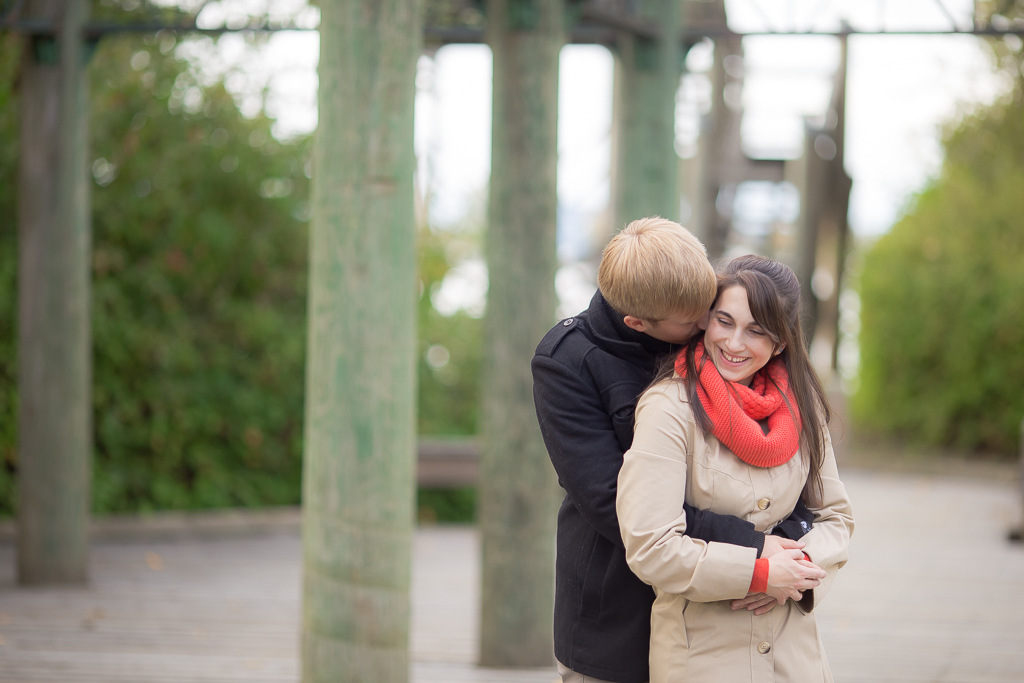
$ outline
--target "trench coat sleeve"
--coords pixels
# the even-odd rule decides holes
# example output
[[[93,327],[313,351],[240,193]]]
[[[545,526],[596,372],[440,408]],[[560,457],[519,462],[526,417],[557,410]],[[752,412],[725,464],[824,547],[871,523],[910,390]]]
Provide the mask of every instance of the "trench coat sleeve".
[[[814,516],[813,528],[800,539],[806,544],[803,550],[813,562],[826,571],[827,576],[813,591],[805,591],[804,597],[798,604],[803,611],[811,611],[827,594],[839,570],[847,562],[849,543],[854,527],[852,508],[845,486],[840,479],[829,430],[825,429],[824,437],[825,455],[821,470],[822,488],[822,507],[812,509]]]
[[[683,508],[687,477],[687,455],[693,450],[696,427],[688,404],[680,400],[677,384],[668,383],[653,387],[642,396],[637,406],[634,440],[631,448],[626,452],[618,480],[617,511],[628,564],[638,577],[662,591],[681,595],[689,600],[704,602],[743,598],[747,593],[752,577],[757,553],[755,549],[724,543],[702,541],[686,536],[686,518]]]

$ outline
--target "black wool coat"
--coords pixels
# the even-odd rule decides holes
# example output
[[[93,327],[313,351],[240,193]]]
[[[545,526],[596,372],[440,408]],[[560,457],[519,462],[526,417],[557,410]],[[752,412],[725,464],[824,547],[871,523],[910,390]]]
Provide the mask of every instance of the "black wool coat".
[[[649,680],[648,660],[653,589],[634,575],[627,565],[615,509],[617,479],[624,453],[632,443],[634,414],[638,397],[653,379],[660,359],[673,350],[672,346],[629,328],[598,292],[585,312],[557,323],[540,342],[532,362],[535,404],[543,438],[565,496],[558,513],[554,626],[554,647],[556,659],[576,672],[619,683],[642,683]],[[695,538],[761,548],[765,537],[749,521],[687,508],[687,533]]]

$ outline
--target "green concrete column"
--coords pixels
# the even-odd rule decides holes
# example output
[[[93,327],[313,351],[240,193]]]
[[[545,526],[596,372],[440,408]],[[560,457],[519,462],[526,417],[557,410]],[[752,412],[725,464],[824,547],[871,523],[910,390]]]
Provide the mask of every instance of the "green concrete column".
[[[489,272],[484,362],[481,478],[478,509],[482,535],[481,664],[487,666],[539,666],[552,664],[552,624],[554,569],[554,531],[558,500],[557,484],[540,435],[533,403],[530,364],[536,345],[554,322],[555,307],[554,277],[555,269],[558,58],[565,39],[563,0],[487,0],[488,41],[493,53],[492,162],[486,256]]]
[[[616,51],[614,79],[612,173],[612,204],[617,230],[636,218],[655,215],[678,221],[680,204],[678,173],[679,160],[675,150],[675,99],[682,73],[683,55],[680,41],[681,21],[679,2],[675,0],[641,0],[638,4],[644,17],[661,29],[657,40],[624,35],[620,38]]]
[[[90,290],[91,212],[87,154],[88,138],[88,89],[82,31],[87,12],[86,0],[29,0],[22,17],[51,22],[58,32],[55,38],[33,39],[20,74],[21,128],[18,210],[19,240],[18,285],[18,398],[18,579],[21,584],[83,583],[88,575],[92,441]]]
[[[415,69],[421,45],[420,6],[415,0],[354,0],[321,3],[319,121],[314,150],[313,219],[311,224],[303,498],[303,553],[302,680],[306,682],[398,683],[408,681],[411,555],[415,489],[415,261],[413,117]]]

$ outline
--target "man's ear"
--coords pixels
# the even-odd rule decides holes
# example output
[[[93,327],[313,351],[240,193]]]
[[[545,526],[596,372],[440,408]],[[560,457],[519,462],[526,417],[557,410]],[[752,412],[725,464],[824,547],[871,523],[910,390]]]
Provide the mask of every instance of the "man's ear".
[[[630,315],[625,315],[623,321],[627,327],[645,334],[650,327],[648,323],[641,319]]]
[[[702,315],[697,321],[696,324],[699,329],[706,331],[709,325],[711,312],[710,309]]]

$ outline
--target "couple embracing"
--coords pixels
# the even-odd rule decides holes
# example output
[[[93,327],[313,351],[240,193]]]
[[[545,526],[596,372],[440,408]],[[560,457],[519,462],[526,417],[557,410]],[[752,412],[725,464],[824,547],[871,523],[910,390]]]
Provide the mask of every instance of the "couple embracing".
[[[800,321],[800,285],[786,265],[760,256],[737,257],[715,273],[700,242],[680,225],[661,218],[635,220],[609,242],[601,258],[597,291],[587,311],[558,323],[542,340],[533,359],[534,395],[541,431],[565,497],[558,514],[554,627],[554,651],[563,683],[711,683],[722,682],[829,683],[832,679],[813,614],[845,561],[853,523],[850,501],[839,477],[827,425],[831,413],[822,386],[810,363]]]

